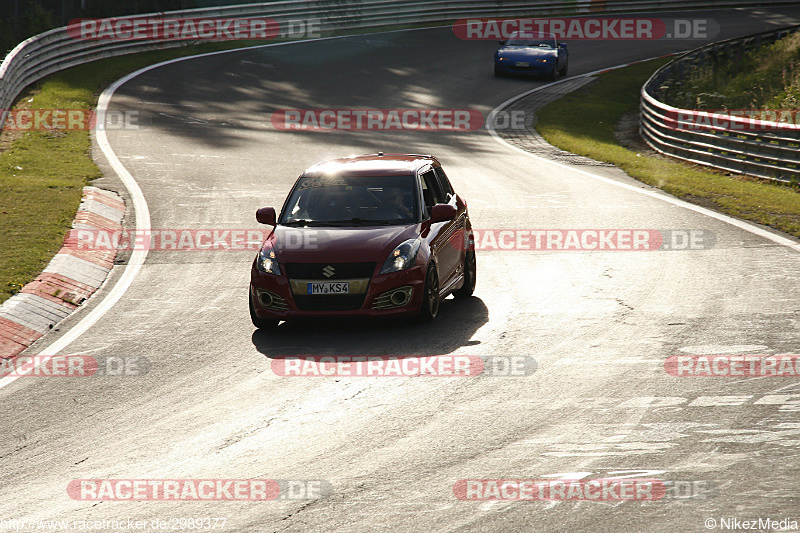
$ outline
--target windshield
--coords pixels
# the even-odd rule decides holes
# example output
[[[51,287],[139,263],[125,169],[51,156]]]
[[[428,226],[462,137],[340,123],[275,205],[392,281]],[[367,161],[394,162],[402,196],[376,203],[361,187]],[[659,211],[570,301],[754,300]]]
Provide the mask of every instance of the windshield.
[[[342,226],[410,224],[416,222],[418,210],[414,186],[414,176],[394,176],[390,177],[318,177],[300,178],[287,203],[281,218],[281,224],[299,226],[318,226],[327,225]]]
[[[536,38],[532,39],[518,38],[512,38],[507,41],[506,46],[515,46],[536,47],[554,49],[556,48],[556,44],[555,39],[549,38]]]

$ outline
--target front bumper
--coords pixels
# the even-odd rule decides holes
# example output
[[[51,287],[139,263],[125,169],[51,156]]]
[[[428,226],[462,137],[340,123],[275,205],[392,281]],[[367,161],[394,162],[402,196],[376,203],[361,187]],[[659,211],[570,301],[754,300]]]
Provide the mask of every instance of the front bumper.
[[[313,299],[331,298],[324,295],[311,296],[298,294],[298,280],[289,280],[286,275],[278,276],[260,273],[255,266],[251,268],[250,291],[256,314],[259,318],[285,320],[296,318],[361,316],[368,317],[410,316],[418,314],[422,303],[424,283],[426,272],[425,266],[418,265],[403,271],[386,274],[377,274],[382,265],[380,263],[370,279],[366,281],[366,288],[361,305],[353,309],[308,309],[316,306]],[[392,306],[390,292],[406,287],[410,288],[410,297],[407,302],[401,306]],[[345,303],[360,300],[360,295],[351,295],[350,299],[339,299]],[[401,296],[397,295],[394,301],[401,301]],[[320,279],[315,281],[324,282],[329,280]],[[292,282],[296,284],[292,291]]]
[[[507,61],[503,61],[495,60],[495,67],[497,71],[507,74],[514,74],[540,76],[552,75],[557,67],[557,62],[552,60],[545,63],[534,61],[527,62],[529,66],[518,66],[516,61],[511,60]]]

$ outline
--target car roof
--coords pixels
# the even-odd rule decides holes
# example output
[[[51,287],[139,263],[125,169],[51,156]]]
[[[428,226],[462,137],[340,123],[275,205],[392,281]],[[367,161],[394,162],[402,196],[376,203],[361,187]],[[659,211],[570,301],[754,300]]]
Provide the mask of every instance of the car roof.
[[[370,154],[340,158],[322,162],[314,165],[306,170],[301,177],[350,176],[363,176],[386,177],[391,176],[414,175],[418,169],[426,165],[431,164],[438,166],[438,162],[436,158],[430,155],[408,154],[384,154],[380,152],[376,154]]]
[[[531,31],[515,31],[510,35],[509,39],[540,39],[542,38],[555,39],[555,34],[551,33]]]

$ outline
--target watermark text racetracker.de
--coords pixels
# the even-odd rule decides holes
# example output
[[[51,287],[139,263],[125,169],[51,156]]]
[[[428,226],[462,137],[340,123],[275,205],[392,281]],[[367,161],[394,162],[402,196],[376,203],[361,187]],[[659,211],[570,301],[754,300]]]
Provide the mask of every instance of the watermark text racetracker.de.
[[[456,482],[453,487],[454,496],[462,500],[489,501],[525,501],[653,501],[698,499],[705,500],[715,497],[719,492],[717,484],[711,480],[667,479],[660,477],[668,472],[664,470],[637,469],[633,470],[608,469],[600,471],[565,472],[541,475],[536,479],[463,479]]]
[[[0,357],[0,378],[9,376],[18,377],[52,377],[61,378],[122,376],[120,377],[140,376],[148,373],[151,368],[151,361],[142,355],[126,356],[61,355],[46,356],[38,355],[31,356],[19,355],[10,357]]]
[[[310,355],[308,356],[291,356],[276,358],[271,361],[271,370],[275,375],[283,377],[474,377],[482,376],[501,377],[524,377],[532,375],[536,371],[537,365],[535,359],[529,356],[489,356],[483,357],[471,355],[398,356],[360,355]]]
[[[55,131],[59,132],[78,131],[88,131],[96,129],[115,130],[136,130],[140,128],[140,118],[139,111],[106,111],[104,122],[100,123],[96,112],[91,109],[12,109],[10,110],[0,110],[0,123],[3,123],[3,129],[10,131]]]
[[[276,19],[260,17],[236,18],[167,18],[145,17],[121,17],[100,19],[75,19],[70,21],[67,27],[68,36],[78,40],[102,40],[125,41],[145,40],[150,41],[173,41],[180,40],[203,41],[250,40],[270,41],[278,38],[295,39],[309,39],[322,37],[322,20],[318,18],[298,19],[290,19],[280,23]]]
[[[112,40],[116,41],[147,40],[235,40],[239,39],[268,40],[276,38],[280,33],[278,21],[268,18],[241,18],[237,19],[225,18],[109,18],[105,19],[78,19],[70,21],[67,27],[67,32],[73,39],[86,40]]]
[[[678,251],[711,249],[716,243],[716,235],[709,230],[691,229],[675,229],[671,230],[610,228],[608,229],[475,229],[462,240],[457,236],[451,242],[457,246],[465,246],[480,251],[618,251]]]
[[[316,479],[277,480],[272,479],[185,479],[75,479],[68,482],[67,495],[74,500],[87,501],[255,501],[294,500],[315,500],[329,497],[332,493],[332,486],[329,481]]]
[[[800,377],[800,355],[725,355],[674,355],[667,358],[664,364],[665,371],[671,376],[682,377],[785,377],[796,378]]]
[[[800,112],[796,109],[708,109],[706,110],[668,110],[665,115],[665,125],[674,131],[714,132],[718,131],[737,132],[797,132],[800,128]]]
[[[186,229],[112,230],[82,228],[69,230],[65,243],[74,248],[87,250],[128,251],[142,250],[159,251],[258,251],[270,231],[255,229]],[[276,245],[281,249],[315,249],[326,241],[328,235],[322,231],[299,233],[289,234]]]
[[[460,40],[507,40],[517,32],[535,36],[553,35],[559,40],[650,40],[673,39],[711,39],[719,33],[719,24],[711,19],[676,19],[625,17],[613,18],[570,17],[566,18],[533,18],[511,19],[480,18],[460,19],[453,26],[453,31]]]
[[[602,477],[593,477],[592,472],[579,472],[547,475],[537,479],[463,479],[456,482],[453,488],[454,495],[460,500],[490,501],[667,501],[706,500],[715,497],[718,493],[716,483],[706,480],[677,480],[637,477],[641,473],[664,473],[664,471],[617,471],[613,473],[633,472],[625,475]]]
[[[664,497],[666,490],[664,483],[657,479],[461,479],[453,485],[453,493],[459,500],[486,501],[657,501]]]
[[[271,114],[271,123],[274,128],[281,131],[327,132],[336,131],[443,131],[458,132],[477,131],[489,126],[496,130],[518,130],[523,131],[535,126],[537,120],[534,111],[518,110],[507,111],[503,110],[493,111],[486,116],[480,111],[472,109],[340,109],[279,109]]]

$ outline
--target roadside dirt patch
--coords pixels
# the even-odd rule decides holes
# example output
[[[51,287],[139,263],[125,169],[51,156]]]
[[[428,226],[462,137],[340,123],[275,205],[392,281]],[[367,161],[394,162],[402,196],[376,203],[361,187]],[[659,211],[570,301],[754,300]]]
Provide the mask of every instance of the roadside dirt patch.
[[[4,129],[0,131],[0,152],[3,152],[9,149],[15,141],[21,138],[25,132],[21,130],[8,130]],[[31,91],[21,96],[19,96],[16,103],[13,108],[18,110],[29,109],[30,107],[30,101],[35,96],[36,92]]]
[[[659,155],[646,144],[639,134],[640,111],[637,111],[623,116],[615,126],[614,135],[618,142],[623,146],[629,149],[637,152],[646,153],[649,155]]]

